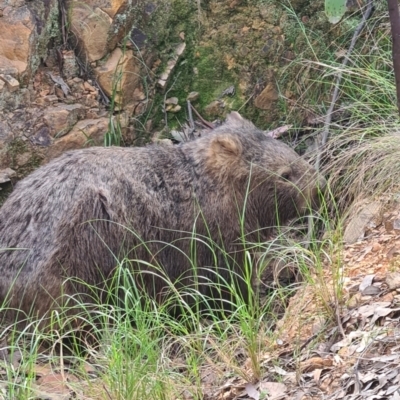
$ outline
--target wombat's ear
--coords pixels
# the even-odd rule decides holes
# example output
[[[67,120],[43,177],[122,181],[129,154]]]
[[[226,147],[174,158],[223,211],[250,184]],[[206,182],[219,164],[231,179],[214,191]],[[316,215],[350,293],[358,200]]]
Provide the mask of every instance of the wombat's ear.
[[[238,123],[242,124],[245,120],[238,112],[234,111],[232,111],[227,115],[226,120],[227,123]]]
[[[233,127],[241,128],[245,126],[248,128],[256,129],[253,123],[246,119],[241,116],[238,112],[234,111],[233,111],[227,115],[225,123]]]
[[[225,173],[227,168],[231,169],[237,163],[242,154],[242,147],[241,143],[238,138],[232,135],[218,135],[213,137],[209,146],[208,157],[208,167],[215,170],[219,170],[220,172]]]

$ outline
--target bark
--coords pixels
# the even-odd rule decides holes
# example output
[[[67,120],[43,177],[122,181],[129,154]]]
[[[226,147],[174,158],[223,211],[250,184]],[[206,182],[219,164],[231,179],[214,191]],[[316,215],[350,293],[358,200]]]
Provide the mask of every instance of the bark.
[[[392,43],[392,52],[394,72],[395,78],[397,98],[397,104],[400,115],[400,20],[398,0],[387,0],[388,4],[390,23],[391,23]]]

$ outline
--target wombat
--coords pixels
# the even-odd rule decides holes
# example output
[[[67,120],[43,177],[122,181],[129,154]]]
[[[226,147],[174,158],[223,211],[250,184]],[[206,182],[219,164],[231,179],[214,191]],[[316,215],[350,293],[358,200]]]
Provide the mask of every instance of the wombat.
[[[90,303],[93,287],[101,291],[106,280],[112,278],[119,260],[126,260],[140,290],[144,290],[160,303],[168,297],[167,277],[180,292],[194,286],[203,295],[230,301],[232,294],[228,287],[235,285],[245,301],[249,295],[246,281],[244,241],[258,241],[266,239],[275,227],[305,212],[317,201],[319,188],[325,186],[325,180],[286,144],[271,138],[237,113],[230,113],[225,124],[196,140],[178,145],[149,145],[141,148],[95,147],[67,152],[43,166],[18,183],[0,211],[0,301],[6,306],[42,317],[63,306],[68,297],[78,295],[79,300]]]

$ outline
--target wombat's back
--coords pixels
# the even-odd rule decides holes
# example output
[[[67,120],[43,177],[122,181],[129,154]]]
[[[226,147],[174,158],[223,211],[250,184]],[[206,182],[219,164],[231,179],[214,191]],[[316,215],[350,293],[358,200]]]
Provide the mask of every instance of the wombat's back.
[[[53,300],[60,298],[62,282],[71,277],[80,279],[91,285],[98,285],[111,274],[117,263],[116,257],[127,255],[121,253],[139,241],[132,234],[128,235],[128,229],[133,229],[145,236],[142,240],[153,240],[157,233],[151,231],[151,226],[175,228],[178,220],[173,218],[173,209],[186,202],[191,201],[190,193],[181,189],[181,182],[186,179],[184,169],[176,172],[174,164],[181,162],[167,147],[150,146],[145,148],[90,148],[66,153],[59,158],[40,168],[19,183],[0,210],[0,250],[0,301],[7,299],[10,306],[28,311],[38,298],[39,314],[50,309]],[[68,280],[64,286],[65,293],[73,294],[78,290],[86,291],[83,285],[73,288],[73,282]],[[158,160],[161,165],[154,165],[154,159]],[[164,216],[171,214],[168,222]]]

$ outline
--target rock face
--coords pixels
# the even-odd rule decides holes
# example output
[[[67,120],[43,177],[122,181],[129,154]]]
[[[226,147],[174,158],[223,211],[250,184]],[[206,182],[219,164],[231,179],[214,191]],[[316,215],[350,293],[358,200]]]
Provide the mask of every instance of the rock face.
[[[128,142],[134,137],[134,131],[129,118],[146,110],[149,93],[154,89],[147,83],[145,96],[143,86],[143,78],[152,68],[157,55],[146,43],[148,34],[136,27],[132,35],[134,22],[139,20],[144,26],[156,8],[151,4],[139,4],[134,0],[68,0],[60,2],[56,0],[33,1],[27,0],[0,0],[0,169],[11,168],[16,171],[17,177],[21,177],[41,163],[46,162],[66,150],[95,145],[102,145],[109,126],[117,124],[120,132]],[[124,117],[112,116],[115,112],[120,113]]]
[[[141,68],[139,63],[132,50],[128,50],[124,51],[120,48],[116,48],[110,55],[103,65],[99,66],[95,71],[98,81],[105,93],[110,97],[114,96],[115,102],[120,105],[124,106],[130,104],[135,106],[146,98],[145,97],[141,81]]]
[[[136,1],[128,0],[117,0],[113,1],[101,0],[89,0],[85,1],[75,0],[71,0],[67,2],[70,12],[71,31],[76,38],[77,43],[79,47],[79,53],[90,62],[99,60],[104,57],[107,53],[115,49],[118,43],[132,30],[134,19],[138,10],[136,6]]]
[[[0,19],[0,72],[20,79],[26,83],[38,67],[41,59],[46,56],[47,50],[47,43],[58,34],[57,30],[59,13],[57,0],[51,0],[35,2],[31,2],[22,0],[16,1],[8,1],[2,0],[0,4],[2,15]]]

